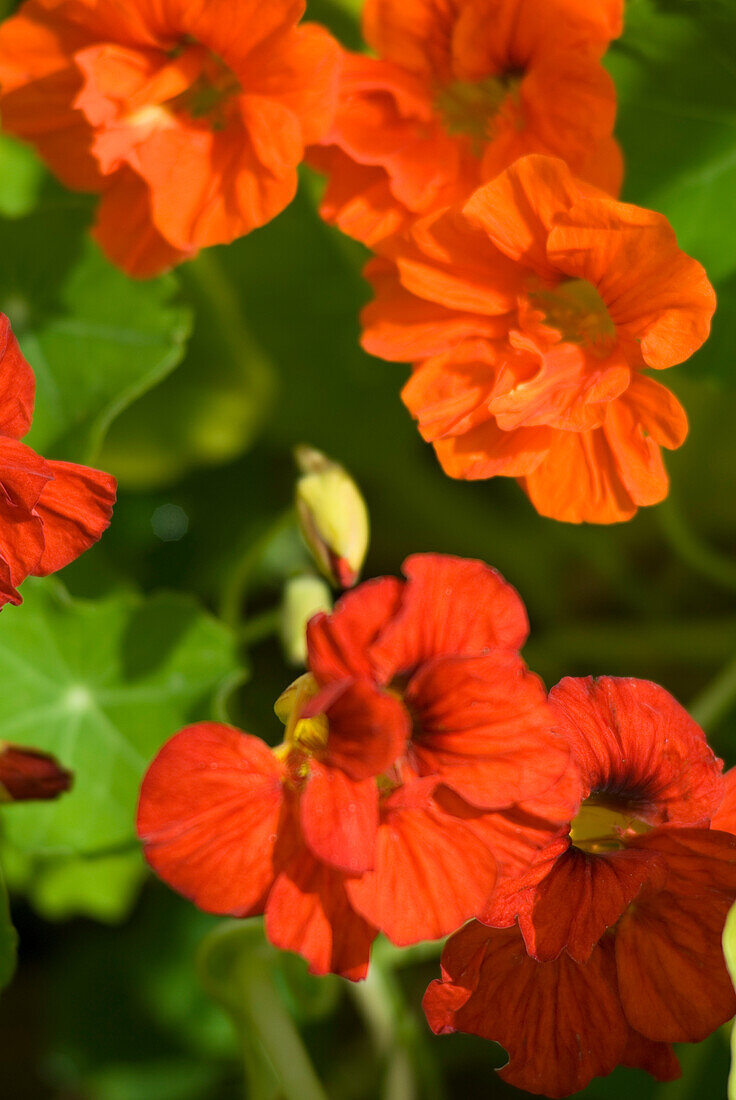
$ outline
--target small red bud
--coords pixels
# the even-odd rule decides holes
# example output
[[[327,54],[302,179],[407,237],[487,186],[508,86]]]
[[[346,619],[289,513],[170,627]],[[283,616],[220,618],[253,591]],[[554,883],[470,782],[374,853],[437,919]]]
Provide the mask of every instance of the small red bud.
[[[53,756],[32,748],[26,748],[0,741],[0,801],[19,801],[37,799],[53,799],[69,789],[72,783],[72,773],[60,766]]]

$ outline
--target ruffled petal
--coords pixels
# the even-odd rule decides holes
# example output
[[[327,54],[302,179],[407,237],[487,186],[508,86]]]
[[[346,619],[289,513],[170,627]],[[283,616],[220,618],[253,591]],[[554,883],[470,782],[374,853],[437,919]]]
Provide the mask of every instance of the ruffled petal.
[[[673,230],[663,215],[634,206],[591,197],[582,198],[557,216],[555,226],[549,234],[547,252],[550,263],[570,277],[586,279],[597,287],[620,334],[628,341],[632,365],[641,362],[658,369],[672,366],[689,358],[707,338],[716,301],[715,294],[702,266],[679,249]]]
[[[626,1016],[632,1026],[645,1037],[658,1042],[701,1041],[736,1013],[736,995],[724,962],[721,940],[726,917],[736,897],[736,839],[728,834],[701,830],[665,830],[639,840],[638,846],[657,851],[666,861],[669,873],[664,889],[645,892],[620,920],[616,936],[616,958],[621,996]]]
[[[370,260],[363,273],[373,286],[377,298],[360,313],[363,330],[361,345],[372,355],[393,361],[416,362],[432,356],[452,351],[460,341],[474,338],[503,339],[508,334],[509,318],[475,314],[466,310],[451,310],[443,304],[418,298],[402,286],[395,263],[383,257]]]
[[[482,656],[496,649],[519,650],[528,636],[528,621],[524,605],[516,591],[496,570],[479,561],[436,554],[418,554],[407,558],[402,567],[408,582],[403,590],[400,607],[372,647],[372,659],[377,672],[387,681],[392,675],[410,673],[423,662],[439,655]]]
[[[493,930],[474,922],[451,937],[442,955],[443,979],[430,985],[422,1003],[431,1029],[438,1034],[461,1030],[502,1044],[509,1053],[510,1061],[499,1073],[506,1082],[529,1092],[555,1098],[564,1097],[585,1087],[594,1076],[609,1074],[623,1058],[629,1033],[618,995],[612,944],[599,944],[583,967],[564,954],[552,962],[539,963],[527,955],[519,929]]]
[[[332,613],[315,615],[307,626],[307,641],[310,670],[322,685],[349,677],[372,676],[375,672],[371,654],[371,647],[381,629],[397,611],[404,585],[397,578],[385,577],[365,582],[356,590],[346,593],[338,600]]]
[[[150,191],[147,184],[131,168],[123,167],[110,178],[100,201],[92,231],[92,235],[109,259],[127,274],[136,278],[150,278],[193,256],[197,249],[179,249],[170,244],[155,227],[152,220]]]
[[[558,270],[553,260],[548,257],[547,242],[551,230],[561,213],[569,209],[580,198],[580,186],[564,162],[555,158],[532,155],[518,159],[509,169],[476,191],[464,206],[463,211],[469,223],[481,231],[507,256],[543,278],[558,279]]]
[[[540,960],[556,959],[564,949],[576,962],[585,963],[608,928],[612,928],[649,880],[662,876],[661,862],[654,853],[622,850],[605,854],[590,855],[571,847],[554,864],[550,872],[534,891],[529,891],[522,900],[518,912],[520,927],[529,953]]]
[[[542,461],[523,477],[522,485],[534,506],[541,515],[571,523],[585,522],[607,524],[629,520],[638,508],[622,480],[610,447],[601,428],[588,431],[554,431]]]
[[[47,466],[53,477],[44,487],[35,512],[43,521],[44,547],[40,561],[33,570],[35,576],[45,576],[62,568],[78,557],[98,541],[109,525],[116,496],[116,481],[112,476],[100,471],[71,463],[48,461]]]

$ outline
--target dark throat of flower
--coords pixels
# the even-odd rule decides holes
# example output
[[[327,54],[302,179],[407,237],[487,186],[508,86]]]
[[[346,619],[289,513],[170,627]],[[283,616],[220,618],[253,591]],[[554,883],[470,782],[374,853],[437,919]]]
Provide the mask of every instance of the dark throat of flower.
[[[606,305],[597,288],[590,282],[584,279],[566,279],[555,288],[543,288],[532,290],[529,296],[532,306],[544,314],[545,322],[559,332],[562,339],[567,342],[580,344],[601,355],[608,354],[616,340],[616,328]]]
[[[648,832],[651,826],[641,819],[642,805],[618,796],[609,796],[604,793],[594,793],[584,801],[570,828],[570,839],[573,847],[590,854],[600,854],[625,848],[628,840],[635,836]]]
[[[471,139],[474,155],[481,156],[484,145],[494,138],[502,111],[507,107],[512,107],[516,126],[521,129],[523,121],[520,109],[520,88],[525,74],[517,69],[478,81],[455,81],[440,88],[435,95],[435,107],[441,117],[446,131],[451,135],[463,135]]]
[[[183,43],[175,56],[191,60],[195,67],[196,75],[187,89],[167,102],[166,106],[175,113],[184,114],[195,120],[205,120],[213,130],[224,129],[228,121],[227,115],[229,102],[242,92],[242,86],[233,72],[220,57],[200,44],[191,41]]]

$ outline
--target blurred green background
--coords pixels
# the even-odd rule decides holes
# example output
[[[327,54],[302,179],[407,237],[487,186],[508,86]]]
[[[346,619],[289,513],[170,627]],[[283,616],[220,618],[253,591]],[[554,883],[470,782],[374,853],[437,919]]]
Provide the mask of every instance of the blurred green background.
[[[23,585],[24,605],[0,616],[0,738],[49,748],[77,773],[74,791],[54,805],[4,808],[1,853],[20,941],[17,974],[0,999],[1,1096],[16,1100],[215,1100],[246,1095],[258,1100],[280,1097],[264,1058],[263,1022],[270,1020],[310,1058],[330,1100],[420,1100],[520,1096],[492,1073],[505,1060],[499,1048],[469,1037],[433,1038],[419,1013],[420,995],[437,970],[436,949],[397,954],[380,947],[374,977],[358,990],[336,979],[309,979],[301,962],[264,947],[257,925],[226,931],[146,875],[132,834],[136,794],[142,772],[162,741],[188,720],[223,717],[275,743],[281,735],[272,702],[296,673],[286,666],[277,637],[267,632],[285,580],[309,563],[291,517],[294,444],[307,441],[346,465],[360,483],[371,511],[372,541],[364,575],[398,572],[405,554],[433,550],[478,557],[498,567],[521,592],[533,623],[526,659],[551,687],[563,674],[625,674],[657,680],[695,712],[728,765],[736,762],[736,36],[736,5],[730,0],[626,0],[627,30],[606,58],[621,97],[617,131],[628,163],[624,198],[666,212],[684,248],[704,263],[720,295],[712,340],[690,363],[666,375],[691,417],[691,435],[680,452],[666,456],[673,484],[669,501],[615,528],[574,528],[538,517],[512,481],[463,484],[446,479],[397,397],[406,369],[369,358],[359,350],[358,311],[368,295],[360,274],[366,252],[319,222],[320,179],[305,170],[298,200],[272,224],[157,281],[134,284],[106,263],[86,235],[93,204],[55,185],[28,151],[0,134],[0,300],[38,377],[37,410],[29,442],[49,457],[88,461],[114,472],[122,485],[112,527],[100,545],[56,579]],[[683,1080],[662,1087],[623,1069],[587,1088],[586,1097],[683,1100],[726,1096],[728,1036],[721,1032],[700,1046],[682,1050]],[[309,0],[309,16],[327,23],[345,44],[359,48],[358,0]],[[233,1004],[230,977],[243,965],[252,976],[258,1004]],[[243,1090],[243,1058],[250,1067],[250,1087]],[[241,1023],[233,1029],[221,1001]]]

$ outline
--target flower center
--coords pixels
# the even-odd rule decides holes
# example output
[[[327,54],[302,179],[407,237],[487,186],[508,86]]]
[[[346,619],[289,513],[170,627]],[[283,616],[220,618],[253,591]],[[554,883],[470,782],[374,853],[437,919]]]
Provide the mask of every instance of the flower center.
[[[242,92],[242,86],[235,75],[220,57],[198,45],[192,45],[186,50],[196,57],[199,71],[189,87],[184,91],[172,98],[167,105],[173,112],[182,112],[194,119],[207,119],[214,129],[222,129],[227,125],[226,106],[229,100]]]
[[[305,673],[290,685],[281,695],[274,706],[275,713],[286,727],[283,744],[275,750],[278,756],[287,757],[294,749],[305,756],[313,755],[325,747],[328,739],[328,719],[323,713],[307,718],[301,717],[304,706],[319,693],[319,687],[311,673]]]
[[[531,292],[530,297],[533,306],[542,312],[547,323],[559,331],[563,340],[588,346],[600,354],[607,354],[616,338],[616,329],[605,303],[596,287],[585,279],[569,279],[553,289],[544,288]]]
[[[584,802],[570,827],[570,840],[575,848],[588,853],[604,853],[625,848],[627,838],[647,832],[652,827],[637,817],[635,811],[624,802],[598,795],[592,795]]]
[[[492,139],[502,108],[508,101],[517,107],[520,101],[519,90],[524,74],[516,70],[479,81],[456,81],[441,88],[435,97],[435,108],[441,116],[447,133],[454,135],[465,135],[471,138],[476,156],[481,154],[483,144]]]

